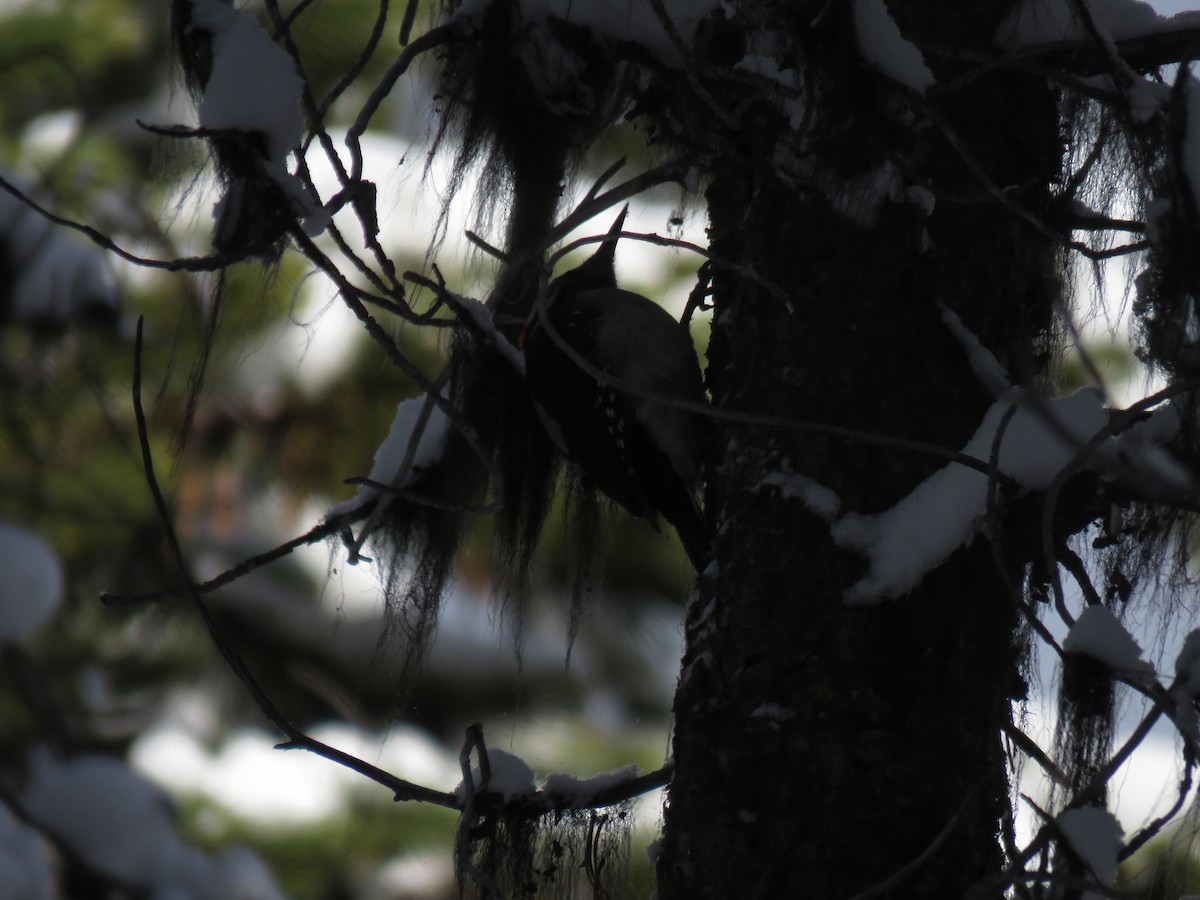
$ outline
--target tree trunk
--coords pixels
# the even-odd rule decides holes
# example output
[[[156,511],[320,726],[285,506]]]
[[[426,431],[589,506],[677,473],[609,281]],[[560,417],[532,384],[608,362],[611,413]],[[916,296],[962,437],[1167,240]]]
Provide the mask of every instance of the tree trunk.
[[[1022,689],[1013,584],[1020,584],[1022,567],[982,539],[953,556],[906,597],[871,606],[848,606],[842,594],[863,575],[863,557],[833,545],[827,523],[762,479],[773,472],[798,473],[835,491],[844,511],[875,512],[891,505],[944,463],[920,454],[793,430],[728,424],[712,452],[708,504],[718,524],[717,567],[704,576],[688,613],[686,657],[675,703],[675,766],[657,869],[661,898],[798,897],[848,898],[895,875],[938,844],[887,896],[952,898],[1001,865],[1000,823],[1010,804],[1001,729]],[[716,306],[707,378],[716,406],[962,448],[992,400],[967,365],[966,355],[941,319],[941,305],[953,310],[1020,382],[1039,377],[1045,364],[1037,346],[1053,320],[1055,246],[1021,211],[1044,216],[1060,163],[1056,107],[1044,86],[999,70],[950,83],[963,69],[928,61],[939,82],[925,97],[938,118],[899,112],[893,87],[857,62],[850,3],[816,6],[845,8],[797,34],[813,90],[803,179],[784,172],[780,160],[800,143],[788,122],[768,103],[749,103],[717,154],[708,192]],[[986,48],[1005,5],[930,1],[893,11],[907,37],[920,45]],[[885,163],[901,174],[901,188],[879,204],[853,201],[854,186],[879,176]],[[913,195],[914,185],[932,189],[935,204],[928,217]],[[1006,204],[998,201],[980,172],[998,189],[1015,187]],[[792,5],[796,21],[815,20],[801,1]]]

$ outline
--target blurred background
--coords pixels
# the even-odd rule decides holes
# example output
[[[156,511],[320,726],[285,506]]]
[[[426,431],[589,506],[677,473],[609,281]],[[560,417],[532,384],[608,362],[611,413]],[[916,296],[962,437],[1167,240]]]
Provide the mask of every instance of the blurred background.
[[[275,265],[242,264],[226,272],[224,305],[191,434],[181,452],[178,443],[203,332],[212,310],[215,277],[184,275],[127,264],[68,230],[52,229],[5,193],[0,196],[0,519],[15,536],[6,553],[33,565],[21,542],[33,540],[57,557],[62,591],[40,582],[47,605],[33,627],[5,632],[0,697],[0,789],[19,819],[40,802],[34,789],[50,779],[40,762],[112,757],[162,789],[179,842],[217,861],[228,847],[247,847],[273,872],[277,890],[290,897],[451,897],[454,816],[446,810],[393,802],[385,790],[321,758],[271,749],[278,738],[222,660],[186,599],[117,607],[101,604],[101,591],[124,595],[172,589],[180,585],[143,475],[131,400],[134,322],[145,316],[143,395],[157,468],[189,563],[202,580],[312,528],[331,507],[355,494],[342,480],[367,473],[400,401],[416,393],[340,305],[330,282],[289,253]],[[395,644],[382,637],[382,594],[370,562],[349,566],[336,543],[308,547],[248,576],[209,598],[222,626],[285,714],[319,738],[403,777],[443,791],[455,788],[465,726],[482,721],[489,746],[519,754],[539,773],[595,774],[633,763],[647,771],[664,763],[690,569],[675,541],[621,515],[567,665],[568,577],[564,537],[552,524],[536,567],[522,664],[490,596],[488,522],[480,520],[444,604],[437,642],[409,702],[399,707]],[[202,143],[154,136],[138,125],[195,125],[194,105],[172,71],[168,5],[155,0],[0,1],[0,175],[58,214],[92,226],[132,253],[161,260],[209,253],[215,190]],[[462,238],[468,226],[489,236],[474,214],[470,186],[459,192],[440,246],[430,255],[449,177],[448,159],[427,157],[433,132],[433,73],[426,63],[401,80],[364,139],[368,177],[378,185],[382,244],[401,271],[438,265],[453,289],[482,298],[495,272],[491,262]],[[380,6],[374,0],[313,3],[293,29],[318,97],[355,63]],[[622,283],[681,310],[699,261],[686,253],[625,242],[617,259]],[[640,199],[625,228],[703,240],[702,215],[666,190]],[[331,111],[328,128],[337,139],[397,50],[400,13],[394,11],[373,61]],[[439,373],[445,348],[438,335],[409,328],[395,336],[428,376]],[[654,794],[638,806],[638,844],[652,840],[660,799]],[[31,602],[26,583],[10,578],[0,617]],[[618,133],[600,155],[608,162],[642,144]],[[308,159],[326,196],[333,191],[329,166],[313,151]],[[633,879],[649,887],[645,852],[633,850]],[[50,847],[51,871],[58,871],[69,848]],[[64,890],[73,897],[87,894],[79,874]]]

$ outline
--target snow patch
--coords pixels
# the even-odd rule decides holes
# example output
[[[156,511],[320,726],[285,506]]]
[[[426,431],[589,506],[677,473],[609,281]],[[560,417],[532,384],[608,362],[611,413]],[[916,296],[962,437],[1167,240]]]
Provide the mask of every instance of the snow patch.
[[[46,844],[35,830],[19,822],[6,805],[0,804],[0,882],[8,896],[25,900],[51,900],[58,895]]]
[[[1013,9],[997,29],[994,40],[998,46],[1008,49],[1044,44],[1072,41],[1091,40],[1091,34],[1076,14],[1072,0],[1025,0]],[[1132,0],[1090,0],[1087,5],[1093,21],[1101,35],[1109,41],[1130,39],[1163,31],[1165,22],[1149,4]]]
[[[486,791],[500,794],[507,800],[533,793],[536,789],[533,769],[520,757],[502,750],[488,749],[487,754],[490,770],[490,777],[485,785],[482,780],[482,775],[478,767],[472,768],[472,779],[476,791]],[[465,786],[461,781],[454,791],[457,797],[462,798],[466,796]]]
[[[504,360],[523,376],[525,371],[525,360],[523,354],[497,329],[491,313],[483,303],[477,299],[456,294],[451,294],[453,305],[458,313],[469,317],[477,328],[484,336],[485,343],[496,349]]]
[[[917,185],[911,185],[904,190],[904,197],[906,201],[916,207],[927,217],[932,215],[936,207],[936,196],[927,188]]]
[[[1144,481],[1148,489],[1170,495],[1187,495],[1195,493],[1197,485],[1195,475],[1164,446],[1178,437],[1181,425],[1178,410],[1173,404],[1164,404],[1152,412],[1148,418],[1137,423],[1119,435],[1112,446],[1111,457],[1118,473],[1125,481]]]
[[[438,461],[446,437],[449,421],[443,410],[425,398],[409,398],[400,403],[388,435],[377,450],[369,479],[402,488],[412,483],[426,470]],[[415,441],[410,469],[399,482],[400,467]],[[418,427],[423,411],[428,404],[428,410],[423,429],[418,432]]]
[[[252,17],[237,10],[223,0],[193,0],[191,25],[212,35],[212,69],[199,109],[199,118],[202,128],[216,130],[237,130],[262,134],[266,140],[266,158],[281,163],[304,136],[305,126],[299,103],[303,85],[292,58],[271,39]]]
[[[991,351],[985,347],[976,335],[966,327],[959,316],[947,307],[942,306],[941,317],[966,354],[968,363],[976,377],[993,396],[999,396],[1011,388],[1008,372]]]
[[[439,407],[430,403],[426,419],[418,434],[418,427],[427,402],[427,397],[408,398],[399,404],[388,435],[376,450],[373,465],[368,476],[371,481],[396,488],[404,488],[412,484],[440,458],[451,421]],[[372,485],[361,485],[355,497],[332,508],[325,518],[332,518],[346,513],[378,496],[380,491]],[[412,459],[407,470],[401,474],[401,468],[412,446]]]
[[[107,757],[87,755],[59,761],[43,750],[34,755],[31,779],[22,799],[31,816],[51,833],[65,842],[88,866],[134,885],[148,885],[158,881],[159,866],[171,853],[174,834],[167,798],[153,785],[131,772],[123,762]]]
[[[827,521],[834,521],[841,511],[841,501],[835,492],[812,479],[800,474],[788,471],[778,471],[764,475],[760,482],[760,486],[777,488],[783,497],[799,499],[807,509]]]
[[[988,476],[979,471],[954,462],[935,473],[889,510],[873,515],[848,514],[836,522],[830,531],[837,545],[862,552],[868,557],[868,575],[847,590],[844,599],[851,603],[872,603],[906,594],[956,550],[970,543],[987,511]],[[1022,389],[1012,389],[989,409],[981,425],[961,452],[978,460],[989,461],[1001,424],[1005,424],[996,459],[997,469],[1028,490],[1045,490],[1088,441],[1108,424],[1108,414],[1101,391],[1088,388],[1063,398],[1043,399]]]
[[[903,36],[897,24],[888,11],[883,0],[855,0],[854,7],[856,34],[860,52],[864,61],[881,74],[922,94],[937,82],[925,62],[921,51]]]
[[[1174,720],[1183,735],[1194,741],[1200,739],[1200,721],[1197,714],[1197,699],[1200,699],[1200,628],[1190,632],[1185,639],[1175,663],[1176,680],[1170,692],[1175,704]]]
[[[789,707],[785,707],[777,703],[764,703],[751,712],[750,717],[755,718],[766,719],[772,721],[786,721],[796,717],[796,711]]]
[[[877,223],[881,207],[886,201],[906,202],[904,180],[898,169],[890,162],[886,162],[879,167],[860,176],[834,184],[824,186],[825,194],[837,212],[848,220],[866,229],[873,228]]]
[[[133,773],[121,760],[97,755],[83,755],[60,761],[43,748],[32,755],[30,780],[21,799],[30,816],[49,833],[58,838],[89,867],[134,886],[163,888],[180,886],[180,882],[199,881],[208,862],[180,845],[175,835],[168,799],[158,788]]]
[[[1142,124],[1150,121],[1153,117],[1166,108],[1170,101],[1171,89],[1169,85],[1143,79],[1122,87],[1129,106],[1130,115],[1135,122]],[[1185,157],[1184,163],[1189,162]]]
[[[1141,679],[1153,678],[1155,673],[1152,665],[1141,658],[1142,651],[1138,643],[1108,608],[1094,605],[1086,608],[1071,628],[1063,643],[1063,651],[1090,657],[1102,663],[1115,672]]]
[[[212,70],[204,89],[198,112],[201,128],[216,131],[239,131],[263,136],[262,169],[280,188],[298,217],[309,217],[305,229],[311,234],[319,233],[328,223],[328,215],[317,209],[308,196],[300,179],[287,170],[287,156],[300,145],[306,130],[300,103],[304,83],[291,56],[273,41],[252,16],[233,8],[227,0],[193,0],[190,26],[212,35]],[[227,194],[218,203],[214,212],[219,221]]]
[[[1056,824],[1072,850],[1096,877],[1106,886],[1113,884],[1116,878],[1118,861],[1117,857],[1122,845],[1123,830],[1117,819],[1106,810],[1092,807],[1066,810],[1056,818]]]
[[[0,522],[0,571],[4,579],[0,582],[0,644],[8,643],[23,644],[53,616],[62,601],[65,581],[61,564],[52,548],[36,535],[14,525]]]
[[[548,795],[567,800],[576,806],[586,805],[599,793],[612,787],[626,783],[637,777],[639,768],[635,765],[631,764],[615,770],[588,778],[580,778],[567,774],[558,773],[547,776],[542,789]]]
[[[1177,683],[1176,687],[1192,696],[1200,696],[1200,628],[1190,632],[1186,637],[1175,663],[1175,670]]]

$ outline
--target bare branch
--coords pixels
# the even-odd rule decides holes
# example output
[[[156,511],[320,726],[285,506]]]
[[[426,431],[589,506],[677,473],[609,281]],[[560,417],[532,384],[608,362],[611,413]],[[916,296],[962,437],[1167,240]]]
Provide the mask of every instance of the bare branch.
[[[1200,57],[1200,24],[1113,42],[1117,53],[1122,61],[1133,69],[1144,72],[1187,61]],[[1096,47],[1095,41],[1088,39],[1043,44],[1020,48],[1006,58],[1021,61],[1035,61],[1084,77],[1102,74],[1112,62],[1106,47]]]
[[[1037,764],[1056,784],[1063,785],[1068,784],[1068,778],[1062,770],[1035,741],[1014,725],[1007,723],[1001,728],[1003,732],[1014,744],[1018,749]]]
[[[398,800],[425,802],[456,809],[460,805],[455,795],[436,791],[398,778],[353,756],[307,736],[286,718],[262,688],[239,653],[225,637],[200,593],[196,590],[155,472],[146,419],[141,399],[142,330],[143,319],[139,318],[137,326],[132,394],[135,417],[145,477],[177,570],[189,585],[189,595],[213,643],[233,672],[247,689],[266,718],[285,736],[286,740],[278,746],[282,749],[301,748],[340,764],[388,788]]]
[[[1055,478],[1045,494],[1041,526],[1042,558],[1047,571],[1051,576],[1056,608],[1066,609],[1061,581],[1057,576],[1056,539],[1054,531],[1054,520],[1061,492],[1073,476],[1093,458],[1103,443],[1139,421],[1143,413],[1173,397],[1196,390],[1200,381],[1189,379],[1167,387],[1125,409],[1114,413],[1105,427],[1101,429],[1079,450]],[[1195,506],[1200,498],[1178,497],[1175,503],[1179,506]],[[1136,493],[1137,485],[1125,484],[1123,486]]]
[[[472,230],[466,230],[465,235],[469,242],[502,263],[506,263],[510,260],[508,254],[491,244]]]
[[[216,254],[211,256],[182,259],[161,260],[139,256],[119,246],[109,237],[93,227],[53,213],[35,201],[4,177],[0,175],[0,188],[48,221],[75,231],[83,235],[98,246],[138,266],[175,272],[213,272],[226,267],[237,260],[226,254]]]
[[[189,584],[188,587],[170,591],[153,592],[135,595],[122,595],[103,592],[99,598],[104,604],[114,606],[130,606],[181,599],[195,594],[206,595],[230,584],[254,571],[288,555],[298,548],[320,542],[340,531],[355,518],[354,513],[327,519],[305,533],[270,550],[242,561],[209,581]]]
[[[558,243],[572,231],[597,215],[657,185],[669,183],[682,183],[688,169],[687,161],[681,159],[671,161],[633,177],[601,194],[583,200],[553,228],[547,238],[547,246]]]
[[[380,43],[389,13],[389,0],[380,0],[379,9],[366,42],[359,56],[350,68],[323,99],[317,108],[322,119],[335,101],[360,77]],[[406,11],[406,20],[410,10]]]
[[[392,64],[368,97],[354,123],[347,133],[346,144],[351,153],[352,165],[349,180],[353,182],[361,181],[363,172],[363,159],[361,145],[361,138],[379,107],[400,78],[419,55],[453,40],[458,37],[462,27],[457,21],[453,20],[426,33],[405,47],[398,58]]]
[[[910,877],[935,855],[951,836],[983,785],[978,784],[968,792],[955,812],[922,853],[916,858],[886,879],[853,896],[850,900],[867,900],[887,894],[900,885]]]
[[[399,41],[402,47],[408,45],[418,6],[418,0],[408,0],[402,20],[399,37]]]
[[[1118,854],[1119,862],[1127,859],[1148,842],[1158,835],[1166,824],[1172,820],[1181,810],[1191,790],[1195,765],[1194,755],[1189,749],[1185,749],[1185,766],[1178,786],[1176,798],[1171,807],[1152,821],[1144,826],[1128,840]],[[1185,742],[1185,748],[1189,747]]]
[[[490,765],[480,723],[475,723],[467,727],[464,741],[459,757],[462,780],[461,784],[462,796],[461,812],[456,833],[456,854],[459,867],[467,872],[491,897],[502,900],[503,895],[490,877],[473,864],[471,857],[471,830],[476,817],[475,801],[478,789],[485,789],[490,779]],[[471,757],[473,749],[479,762],[480,786],[475,786],[471,763]]]

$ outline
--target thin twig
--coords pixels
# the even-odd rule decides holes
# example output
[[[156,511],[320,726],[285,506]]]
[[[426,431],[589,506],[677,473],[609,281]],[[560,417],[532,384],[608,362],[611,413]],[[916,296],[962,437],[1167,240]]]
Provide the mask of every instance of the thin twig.
[[[613,163],[597,177],[581,201],[581,204],[593,201],[607,182],[626,164],[627,158],[622,156]]]
[[[1092,583],[1083,560],[1077,553],[1068,546],[1060,546],[1058,550],[1058,559],[1075,580],[1089,606],[1103,606],[1103,601]],[[1068,621],[1067,625],[1074,624]]]
[[[319,196],[307,166],[306,151],[313,138],[318,141],[342,187],[340,196],[357,201],[355,209],[359,219],[365,244],[383,271],[390,275],[394,267],[378,240],[375,218],[364,216],[357,204],[361,202],[361,166],[356,167],[356,175],[351,178],[324,124],[328,107],[317,104],[297,46],[291,34],[290,25],[280,13],[277,0],[266,0],[266,8],[285,51],[289,54],[301,78],[301,104],[308,120],[309,134],[295,154],[299,173],[305,186],[319,202]],[[366,266],[343,242],[331,220],[328,228],[347,257],[375,284],[375,279]],[[387,0],[383,0],[382,18],[376,21],[376,29],[381,30],[386,19]],[[392,291],[399,288],[392,275]],[[374,44],[378,44],[378,37],[374,37]],[[373,49],[373,44],[369,44],[368,49]]]
[[[1102,250],[1097,250],[1084,243],[1065,237],[1060,230],[1052,227],[1040,217],[1017,200],[1013,189],[1000,187],[989,175],[966,141],[937,108],[914,91],[908,98],[920,114],[934,124],[983,188],[997,201],[1012,213],[1032,226],[1037,232],[1055,243],[1075,250],[1094,262],[1140,252],[1150,249],[1150,241],[1143,240]]]
[[[1185,751],[1185,768],[1178,787],[1177,796],[1171,807],[1162,814],[1140,829],[1125,845],[1118,853],[1118,861],[1124,861],[1130,857],[1149,841],[1158,835],[1164,826],[1180,812],[1191,790],[1195,761],[1191,753]]]
[[[1002,727],[1002,731],[1016,746],[1023,753],[1037,764],[1056,784],[1063,785],[1068,784],[1068,778],[1062,770],[1036,742],[1016,726],[1011,723],[1005,723]]]
[[[426,33],[405,47],[398,58],[392,64],[368,97],[345,138],[345,142],[351,153],[350,181],[356,183],[362,180],[364,162],[361,146],[361,138],[375,114],[398,80],[418,56],[458,37],[463,26],[456,19]]]
[[[418,6],[418,0],[408,0],[402,20],[399,36],[399,42],[403,47],[408,45]]]
[[[31,210],[50,222],[78,232],[95,244],[125,260],[142,267],[177,272],[213,272],[226,267],[234,260],[227,254],[219,254],[203,257],[163,260],[139,256],[121,247],[111,238],[92,226],[55,214],[39,204],[4,177],[0,175],[0,189],[6,192]]]
[[[549,256],[546,269],[551,269],[565,255],[583,246],[622,239],[634,240],[658,246],[688,250],[706,260],[711,259],[708,249],[694,243],[681,239],[665,237],[654,232],[644,232],[621,231],[615,234],[593,235],[582,237],[562,246]]]
[[[288,555],[298,548],[318,543],[335,534],[347,525],[347,516],[329,518],[301,535],[262,553],[244,560],[210,580],[202,583],[194,583],[185,588],[132,595],[122,595],[105,592],[99,597],[104,604],[114,606],[128,606],[181,599],[196,593],[206,595],[228,585],[252,572]]]
[[[398,800],[426,802],[452,809],[460,808],[458,798],[453,794],[436,791],[398,778],[353,756],[312,738],[297,728],[285,717],[258,682],[239,653],[225,637],[200,593],[194,589],[195,584],[184,557],[165,498],[155,472],[147,422],[141,398],[143,317],[139,317],[136,332],[132,398],[145,478],[177,570],[189,585],[192,602],[213,643],[238,679],[242,682],[266,718],[287,738],[276,746],[281,749],[303,749],[342,765],[388,788]]]
[[[1091,805],[1101,793],[1113,775],[1141,743],[1162,714],[1170,700],[1164,696],[1155,701],[1154,705],[1117,753],[1112,756],[1087,785],[1074,796],[1062,812]],[[999,873],[981,879],[967,892],[966,899],[991,897],[1025,875],[1025,866],[1034,856],[1046,849],[1058,833],[1056,821],[1043,812],[1046,821],[1020,855]],[[1037,809],[1036,805],[1026,798],[1029,803]]]
[[[317,108],[323,118],[336,100],[351,86],[356,82],[374,54],[381,40],[389,16],[389,0],[380,0],[379,9],[366,42],[357,59],[321,102]]]
[[[315,3],[315,0],[300,0],[287,16],[285,21],[289,27],[312,5]]]
[[[674,183],[681,184],[688,169],[688,162],[682,158],[665,163],[631,178],[603,193],[582,201],[565,217],[553,227],[547,237],[546,246],[551,246],[562,240],[574,230],[601,213],[661,184]]]
[[[1065,607],[1062,583],[1057,571],[1056,542],[1053,525],[1060,494],[1072,477],[1094,457],[1104,442],[1137,422],[1143,413],[1171,398],[1195,389],[1198,383],[1195,379],[1188,379],[1169,386],[1112,415],[1107,424],[1088,440],[1059,472],[1045,493],[1041,526],[1042,558],[1053,589],[1056,608]],[[1187,502],[1188,498],[1178,498],[1178,502]]]
[[[739,127],[740,115],[729,112],[705,86],[700,73],[693,63],[691,47],[684,41],[661,0],[649,0],[650,5],[666,32],[669,40],[680,56],[681,62],[685,69],[689,83],[696,96],[706,104],[710,112],[732,131],[736,131]]]
[[[493,880],[473,863],[471,856],[471,832],[476,816],[475,804],[477,792],[485,789],[490,779],[490,765],[480,723],[475,723],[467,727],[463,745],[460,751],[459,758],[462,775],[462,795],[461,812],[456,833],[456,850],[459,867],[467,872],[489,895],[497,900],[503,900],[503,895]],[[473,749],[479,762],[480,784],[475,785],[471,764],[471,757]]]
[[[369,335],[396,366],[420,388],[446,416],[486,468],[496,497],[503,496],[503,474],[498,463],[477,434],[438,389],[437,384],[423,373],[400,349],[393,338],[374,318],[360,300],[359,292],[303,231],[293,227],[292,234],[310,260],[314,261],[336,284],[343,301],[365,327]]]
[[[510,259],[509,255],[487,241],[475,232],[471,230],[465,230],[465,236],[470,243],[502,263],[508,263]]]
[[[865,890],[854,895],[850,900],[866,900],[886,894],[909,878],[920,868],[929,861],[946,842],[965,815],[967,810],[982,786],[982,782],[968,792],[955,812],[925,850],[916,858],[889,877]]]

